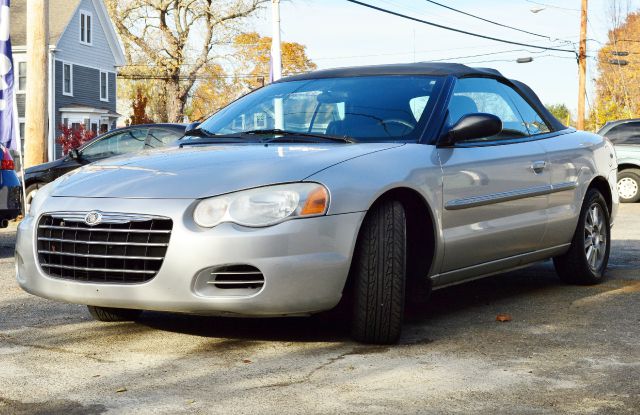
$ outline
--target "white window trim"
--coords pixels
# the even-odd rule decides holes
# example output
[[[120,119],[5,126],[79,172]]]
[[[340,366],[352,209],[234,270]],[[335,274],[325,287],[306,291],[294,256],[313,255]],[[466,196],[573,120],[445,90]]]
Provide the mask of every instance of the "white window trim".
[[[93,44],[94,31],[92,30],[93,28],[94,21],[92,13],[88,11],[81,10],[79,14],[79,42],[84,45],[88,46],[92,46]],[[82,40],[83,32],[82,23],[83,15],[85,19],[85,39],[87,39],[87,33],[90,32],[91,34],[91,41],[89,42]],[[90,27],[87,27],[86,21],[86,16],[90,16]],[[86,30],[90,28],[91,30]]]
[[[100,100],[104,102],[109,102],[109,73],[105,71],[100,71],[100,83],[99,81],[100,87],[99,93],[100,97]],[[106,94],[106,97],[102,98],[102,90],[103,84],[102,86],[103,73],[105,76],[106,86],[105,90]]]
[[[27,64],[26,60],[24,60],[14,59],[14,80],[15,90],[16,94],[25,94],[26,92],[26,83],[24,89],[20,89],[19,87],[20,83],[19,80],[20,76],[20,72],[19,68],[21,63]]]
[[[71,63],[66,62],[62,61],[62,94],[66,96],[73,96],[73,64]],[[70,91],[68,92],[65,91],[65,66],[69,66],[70,68]]]

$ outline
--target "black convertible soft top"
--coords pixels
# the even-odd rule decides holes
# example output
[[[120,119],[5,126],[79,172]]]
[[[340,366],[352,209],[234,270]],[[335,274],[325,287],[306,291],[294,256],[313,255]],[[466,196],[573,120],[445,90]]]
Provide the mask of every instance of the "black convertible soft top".
[[[474,77],[486,77],[496,79],[509,85],[520,92],[526,99],[543,117],[552,131],[559,131],[567,128],[549,112],[532,89],[522,82],[506,78],[499,71],[489,68],[474,68],[461,64],[453,63],[420,62],[416,63],[378,65],[340,68],[315,71],[283,78],[277,82],[331,78],[367,76],[404,75],[451,76],[459,78]]]

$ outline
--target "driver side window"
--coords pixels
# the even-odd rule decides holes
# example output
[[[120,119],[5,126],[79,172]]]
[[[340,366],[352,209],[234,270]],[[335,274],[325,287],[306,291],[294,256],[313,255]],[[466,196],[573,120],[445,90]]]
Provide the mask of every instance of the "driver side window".
[[[132,129],[124,131],[115,134],[101,139],[85,148],[82,152],[83,156],[90,158],[105,158],[132,152],[139,151],[144,149],[148,129]]]
[[[464,116],[473,113],[486,113],[494,115],[501,119],[503,126],[503,131],[496,136],[473,140],[478,142],[487,141],[504,140],[529,137],[529,132],[525,123],[517,109],[509,98],[506,89],[497,80],[485,78],[464,78],[457,81],[449,106],[449,121],[452,126]]]

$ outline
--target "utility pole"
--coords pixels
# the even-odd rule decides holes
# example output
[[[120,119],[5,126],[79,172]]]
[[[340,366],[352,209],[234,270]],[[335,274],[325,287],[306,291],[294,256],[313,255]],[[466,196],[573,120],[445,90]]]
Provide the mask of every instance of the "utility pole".
[[[27,75],[25,127],[25,168],[43,163],[45,159],[48,118],[47,110],[48,106],[48,57],[49,35],[48,18],[49,0],[27,0]]]
[[[578,106],[577,129],[581,130],[585,130],[585,110],[587,63],[587,46],[586,42],[587,36],[587,32],[588,0],[582,0],[580,37],[578,63],[579,67],[579,87]]]
[[[282,68],[281,45],[280,13],[280,0],[272,0],[272,35],[271,58],[272,81],[278,81],[282,76]]]
[[[272,33],[271,62],[271,81],[273,82],[281,79],[282,75],[281,37],[280,20],[280,0],[272,0]],[[284,115],[283,102],[282,98],[276,98],[274,101],[274,127],[277,129],[284,129],[285,125],[284,120]]]

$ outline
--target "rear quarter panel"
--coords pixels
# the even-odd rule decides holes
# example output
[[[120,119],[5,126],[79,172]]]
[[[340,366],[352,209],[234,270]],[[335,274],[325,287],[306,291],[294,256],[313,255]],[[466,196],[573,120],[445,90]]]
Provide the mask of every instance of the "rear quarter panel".
[[[551,169],[551,181],[552,185],[563,183],[575,183],[575,190],[554,193],[549,196],[548,223],[547,232],[544,239],[544,246],[555,246],[570,243],[576,228],[578,219],[587,190],[597,176],[608,181],[610,190],[613,197],[613,205],[612,217],[617,212],[617,194],[615,184],[615,177],[612,181],[612,174],[617,168],[614,148],[609,141],[598,135],[580,131],[574,131],[551,138],[541,140],[548,153]]]

